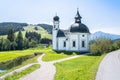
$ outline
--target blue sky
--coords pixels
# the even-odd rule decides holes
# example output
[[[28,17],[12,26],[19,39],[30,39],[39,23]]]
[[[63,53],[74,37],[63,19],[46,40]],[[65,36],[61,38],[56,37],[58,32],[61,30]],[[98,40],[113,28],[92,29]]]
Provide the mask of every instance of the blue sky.
[[[77,6],[79,9],[80,14],[82,17],[82,22],[87,25],[90,30],[91,33],[93,33],[97,31],[103,31],[109,33],[119,34],[120,36],[120,0],[0,0],[0,22],[18,22],[35,23],[47,23],[52,24],[52,20],[55,15],[56,12],[59,17],[60,17],[60,28],[64,29],[68,29],[73,22],[74,24],[74,17],[76,14]]]

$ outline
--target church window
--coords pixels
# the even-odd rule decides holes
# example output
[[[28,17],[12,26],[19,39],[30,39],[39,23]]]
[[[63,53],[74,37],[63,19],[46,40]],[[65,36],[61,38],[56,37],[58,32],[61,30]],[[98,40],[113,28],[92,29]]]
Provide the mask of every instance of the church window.
[[[82,47],[85,47],[85,41],[82,41]]]
[[[66,42],[64,40],[64,47],[66,47]]]
[[[75,41],[73,41],[73,47],[77,46],[76,45]]]
[[[85,35],[82,35],[83,38]]]

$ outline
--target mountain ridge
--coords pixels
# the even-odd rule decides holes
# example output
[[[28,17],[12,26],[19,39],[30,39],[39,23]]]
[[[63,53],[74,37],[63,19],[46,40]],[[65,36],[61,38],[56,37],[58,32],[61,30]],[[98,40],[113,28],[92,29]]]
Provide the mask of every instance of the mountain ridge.
[[[108,33],[100,31],[98,31],[96,32],[92,34],[91,33],[90,40],[92,40],[102,38],[107,38],[113,40],[120,39],[120,35]]]

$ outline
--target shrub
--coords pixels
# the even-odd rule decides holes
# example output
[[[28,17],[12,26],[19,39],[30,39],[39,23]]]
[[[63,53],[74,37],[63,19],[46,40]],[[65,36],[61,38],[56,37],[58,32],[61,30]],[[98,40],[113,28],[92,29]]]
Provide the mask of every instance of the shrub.
[[[102,53],[106,53],[112,51],[112,41],[108,39],[96,39],[98,40],[94,40],[90,45],[90,50],[93,54],[97,54],[101,55]]]
[[[112,48],[113,46],[113,50],[115,50],[120,49],[120,40],[114,42]]]

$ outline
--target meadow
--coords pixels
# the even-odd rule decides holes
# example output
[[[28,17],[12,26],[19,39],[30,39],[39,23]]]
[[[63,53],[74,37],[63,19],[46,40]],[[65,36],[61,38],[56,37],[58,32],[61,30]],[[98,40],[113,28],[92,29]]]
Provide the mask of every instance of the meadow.
[[[10,51],[6,51],[0,52],[0,62],[1,62],[5,61],[3,62],[10,60],[11,60],[17,57],[22,56],[33,54],[35,52],[39,52],[41,50],[35,49],[36,50],[32,49],[34,50],[30,49],[26,49],[28,50],[18,50]]]
[[[55,80],[95,80],[96,73],[98,68],[99,64],[104,57],[106,55],[104,54],[101,56],[85,56],[70,60],[58,63],[55,64],[57,71],[55,76]]]
[[[70,55],[66,54],[63,52],[59,52],[59,53],[55,51],[53,51],[51,46],[46,48],[47,47],[38,46],[38,47],[26,49],[27,50],[20,50],[10,51],[6,51],[0,52],[0,62],[11,60],[17,57],[22,56],[33,54],[35,52],[41,52],[46,54],[47,55],[43,56],[43,61],[50,61],[57,60],[63,58],[69,57],[75,55],[74,53]]]
[[[57,80],[94,80],[95,78],[95,77],[99,64],[104,57],[106,55],[104,54],[101,56],[97,56],[89,55],[85,56],[70,60],[66,61],[65,61],[58,63],[55,64],[56,68],[57,71],[54,79]],[[57,60],[59,59],[68,57],[76,55],[76,54],[74,51],[73,53],[59,52],[53,51],[51,45],[50,47],[46,47],[38,46],[39,47],[32,48],[25,50],[8,51],[0,52],[0,62],[5,62],[3,61],[11,60],[20,56],[24,56],[26,55],[33,54],[35,52],[41,52],[46,54],[47,55],[43,56],[42,60],[45,61],[50,61]],[[12,75],[6,78],[5,80],[13,79],[17,79],[24,76],[24,75],[28,74],[33,71],[39,68],[38,64],[36,68],[36,65],[35,65],[33,66],[32,66],[19,73],[17,73],[14,75]],[[23,62],[21,65],[14,67],[6,72],[1,74],[0,75],[2,75],[6,73],[14,70],[21,67],[27,65],[25,64],[36,63],[39,56],[36,56],[36,57],[29,59]],[[32,68],[32,70],[28,71],[27,70]]]
[[[63,58],[65,58],[76,55],[75,53],[69,54],[68,54],[65,52],[59,52],[53,51],[50,47],[46,52],[45,50],[46,54],[47,55],[43,56],[42,60],[45,61],[50,61],[57,60]]]

